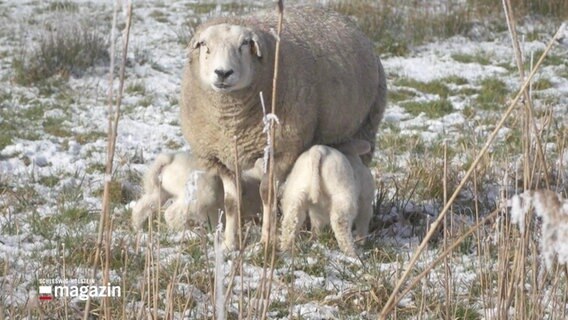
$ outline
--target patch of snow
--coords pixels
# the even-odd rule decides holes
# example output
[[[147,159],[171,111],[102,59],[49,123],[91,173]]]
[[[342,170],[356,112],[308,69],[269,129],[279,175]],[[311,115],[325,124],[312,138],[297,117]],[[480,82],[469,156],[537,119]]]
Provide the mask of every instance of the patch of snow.
[[[339,311],[337,307],[322,305],[316,303],[310,302],[310,303],[298,305],[294,305],[292,313],[298,316],[303,319],[311,320],[332,319],[338,319],[339,315]]]
[[[505,68],[497,66],[488,65],[484,66],[476,63],[459,63],[452,60],[447,57],[439,57],[433,52],[417,57],[406,58],[402,57],[394,57],[383,60],[383,63],[386,70],[395,73],[399,76],[414,79],[423,82],[427,82],[447,78],[451,76],[467,77],[469,81],[476,81],[487,77],[503,75],[509,72]]]

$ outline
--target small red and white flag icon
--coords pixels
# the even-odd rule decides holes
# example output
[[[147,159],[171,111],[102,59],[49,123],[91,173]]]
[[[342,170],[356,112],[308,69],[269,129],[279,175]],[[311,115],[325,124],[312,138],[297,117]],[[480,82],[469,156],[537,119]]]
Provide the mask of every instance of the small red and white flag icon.
[[[39,286],[39,300],[44,301],[52,300],[53,296],[52,295],[52,287],[50,286]]]

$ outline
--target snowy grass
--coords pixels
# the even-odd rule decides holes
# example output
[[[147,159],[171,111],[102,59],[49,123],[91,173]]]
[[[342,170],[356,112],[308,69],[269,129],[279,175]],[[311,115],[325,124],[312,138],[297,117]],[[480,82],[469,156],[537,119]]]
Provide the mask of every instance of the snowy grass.
[[[56,75],[67,77],[71,75],[80,76],[88,69],[100,64],[108,63],[109,58],[107,49],[109,44],[107,33],[96,21],[87,19],[80,15],[76,16],[70,15],[68,11],[72,7],[67,4],[54,2],[50,4],[50,10],[56,10],[52,21],[45,21],[41,27],[42,31],[37,34],[33,42],[23,42],[12,63],[15,74],[14,79],[18,84],[30,85]],[[51,9],[53,5],[61,6],[62,9]],[[66,11],[60,12],[64,8]]]
[[[425,43],[458,35],[468,36],[479,39],[490,37],[497,31],[506,31],[506,25],[502,24],[505,18],[501,1],[485,0],[472,0],[464,1],[456,0],[434,1],[417,5],[415,1],[404,0],[400,1],[386,0],[381,1],[363,0],[344,1],[340,0],[332,0],[329,5],[339,12],[354,18],[361,30],[376,42],[377,52],[382,55],[392,54],[396,56],[405,55],[411,52],[414,47]],[[545,17],[560,22],[568,18],[568,3],[562,0],[513,0],[512,4],[519,17]],[[470,53],[457,55],[458,59],[470,59],[475,57]],[[484,64],[489,62],[482,57]]]
[[[383,58],[389,82],[389,108],[381,126],[373,168],[378,188],[371,236],[361,248],[361,260],[343,257],[329,229],[316,239],[306,230],[297,238],[294,252],[276,255],[268,318],[279,319],[377,319],[416,247],[476,156],[521,83],[503,20],[486,18],[502,25],[485,25],[479,35],[457,32],[457,36],[431,43],[429,37],[401,44],[405,56]],[[22,30],[42,26],[24,18],[34,11],[36,22],[62,14],[112,16],[111,8],[89,1],[0,1],[1,12],[11,24],[1,32],[0,59],[0,82],[0,190],[0,318],[82,318],[85,301],[59,299],[49,302],[36,301],[39,278],[89,278],[92,271],[105,169],[107,75],[96,68],[77,74],[60,75],[24,86],[12,81],[18,75],[11,58],[22,50],[21,40],[13,36]],[[554,46],[532,86],[532,116],[520,104],[501,129],[488,154],[484,156],[439,229],[411,271],[411,276],[426,275],[415,284],[402,287],[408,291],[389,315],[395,319],[561,319],[567,316],[567,277],[565,266],[555,262],[545,269],[540,245],[543,220],[527,216],[523,231],[511,222],[507,202],[516,194],[535,189],[547,188],[567,199],[568,133],[566,48]],[[113,236],[110,245],[108,269],[111,282],[122,286],[123,297],[107,301],[92,298],[90,308],[93,318],[109,309],[112,319],[171,318],[203,319],[214,317],[215,258],[213,230],[196,226],[184,232],[169,232],[157,214],[141,235],[130,231],[130,208],[139,191],[141,173],[158,153],[185,148],[178,122],[179,81],[188,34],[180,35],[189,21],[202,21],[211,16],[249,10],[259,4],[163,1],[138,1],[135,8],[131,50],[126,60],[126,91],[110,190]],[[259,244],[260,228],[253,220],[243,227],[244,251],[225,255],[223,285],[227,293],[225,307],[228,319],[260,315],[261,277],[267,257]],[[554,27],[531,19],[520,19],[519,28],[527,37],[523,47],[526,67],[542,53]],[[541,142],[546,160],[539,159],[537,135]],[[415,26],[427,28],[427,22],[420,18]],[[102,282],[103,273],[96,273],[97,284]],[[501,4],[493,10],[500,17]]]

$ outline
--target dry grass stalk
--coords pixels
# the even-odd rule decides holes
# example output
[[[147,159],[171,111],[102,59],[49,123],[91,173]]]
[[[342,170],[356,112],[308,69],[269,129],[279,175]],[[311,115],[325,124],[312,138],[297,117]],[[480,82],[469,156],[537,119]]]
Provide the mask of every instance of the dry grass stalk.
[[[147,253],[150,257],[151,264],[150,269],[152,276],[151,281],[152,287],[152,309],[153,319],[158,319],[158,300],[160,296],[159,293],[160,266],[159,259],[160,261],[160,239],[158,238],[155,243],[156,243],[156,248],[157,249],[153,250],[154,246],[154,241],[150,242],[150,246],[151,250]],[[159,237],[160,233],[161,223],[157,223],[157,234]],[[157,215],[159,218],[161,210],[159,210]]]
[[[545,317],[545,306],[559,303],[555,297],[560,286],[560,271],[563,270],[568,280],[568,250],[565,244],[568,243],[568,201],[562,199],[561,195],[549,190],[539,190],[537,191],[526,191],[519,195],[513,196],[511,200],[511,219],[513,223],[517,224],[522,234],[527,234],[525,238],[538,239],[537,237],[530,237],[528,233],[533,229],[530,225],[533,220],[530,214],[532,207],[537,215],[542,218],[542,232],[538,246],[533,241],[528,243],[533,258],[532,266],[540,266],[541,262],[537,257],[541,256],[546,268],[542,269],[538,273],[537,268],[533,268],[532,279],[532,287],[537,289],[533,295],[529,290],[530,304],[536,306],[534,319],[541,319]],[[537,293],[545,291],[545,283],[551,284],[546,298]],[[556,307],[552,307],[552,311],[561,310],[565,313],[564,307],[560,305]],[[565,318],[562,316],[548,314],[552,318]],[[551,280],[547,279],[545,270],[550,274]],[[518,293],[522,298],[524,294]]]
[[[122,252],[122,256],[124,257],[121,275],[122,281],[122,287],[124,290],[127,288],[126,283],[127,271],[128,261],[129,263],[128,256],[128,249],[123,247]],[[126,308],[127,302],[126,298],[127,294],[126,293],[122,295],[121,318],[124,319],[126,318]]]
[[[150,217],[147,222],[148,224],[148,230],[146,242],[146,251],[144,263],[144,277],[142,282],[141,297],[141,301],[146,300],[145,305],[143,302],[140,306],[139,315],[138,313],[137,319],[143,318],[148,312],[147,308],[149,308],[152,304],[152,272],[153,250],[154,236],[152,218]],[[161,211],[160,205],[158,205],[157,214]]]
[[[538,130],[534,113],[534,107],[531,92],[531,85],[524,92],[524,99],[522,102],[524,107],[523,120],[523,180],[524,190],[529,190],[531,187],[540,185],[539,181],[533,181],[536,174],[538,180],[542,176],[537,174],[542,170],[546,187],[550,188],[548,165],[544,153],[540,136],[542,132]],[[518,290],[527,276],[527,269],[526,258],[530,250],[531,238],[529,234],[530,227],[524,228],[525,222],[528,226],[531,220],[523,216],[520,222],[520,245],[516,246],[518,249],[514,251],[514,259],[507,299],[507,307],[510,307],[513,302],[513,295],[515,300],[515,305],[518,310],[525,310],[526,300],[539,307],[534,313],[541,314],[545,311],[540,302],[530,298],[525,290]],[[525,65],[519,39],[516,30],[516,21],[511,0],[502,0],[508,28],[511,39],[516,62],[519,73],[520,79],[525,79]],[[535,267],[533,273],[533,284],[538,283],[537,278],[536,271],[539,267]],[[533,145],[536,150],[536,158],[531,160]],[[533,69],[533,56],[531,52],[531,69]],[[538,253],[534,252],[534,256],[538,256]],[[538,288],[537,284],[532,288]],[[534,266],[538,266],[535,262]]]
[[[215,282],[215,291],[214,300],[216,318],[224,318],[226,312],[227,306],[230,302],[232,296],[231,295],[235,277],[238,271],[240,278],[240,286],[241,290],[239,296],[238,310],[239,314],[239,319],[243,319],[243,311],[244,301],[243,290],[244,282],[243,277],[244,275],[243,268],[244,240],[242,230],[242,196],[241,171],[238,160],[239,159],[238,148],[238,138],[236,135],[234,139],[235,183],[238,197],[237,198],[237,223],[238,227],[237,231],[239,244],[239,253],[237,257],[238,263],[234,264],[230,272],[229,277],[228,285],[226,289],[223,286],[224,272],[221,276],[217,271],[220,264],[224,264],[224,260],[217,260],[220,258],[217,254],[218,249],[217,244],[217,231],[215,234],[215,250],[216,254],[215,267],[216,272],[214,280]],[[225,290],[224,294],[220,296],[219,290]],[[221,212],[218,225],[221,226]],[[222,308],[216,300],[221,300]]]
[[[259,288],[256,295],[256,299],[252,308],[249,308],[247,315],[247,319],[251,319],[253,315],[253,310],[255,313],[258,309],[258,305],[260,301],[263,294],[264,283],[266,278],[266,270],[268,262],[268,250],[269,246],[267,241],[264,245],[264,249],[263,272],[261,276]],[[270,160],[271,146],[270,127],[273,123],[268,119],[268,115],[266,113],[266,108],[263,96],[262,90],[259,94],[259,96],[263,110],[264,124],[265,126],[264,131],[268,130],[268,138],[267,136],[268,144],[267,149],[265,149],[264,160],[265,160],[264,165],[263,171],[265,175],[266,175]],[[263,203],[263,209],[266,210],[266,208]]]
[[[531,85],[523,91],[524,99],[522,102],[525,107],[525,114],[523,127],[524,137],[524,185],[525,189],[529,188],[532,181],[532,177],[536,171],[529,168],[531,139],[531,130],[533,130],[536,143],[536,149],[539,162],[543,170],[546,186],[550,187],[547,165],[538,129],[533,114],[534,107],[531,94]],[[525,75],[524,61],[519,39],[516,29],[516,21],[511,0],[502,0],[507,24],[511,39],[516,63],[519,73],[520,79],[524,81]]]
[[[224,268],[223,245],[223,225],[221,221],[219,221],[214,236],[214,292],[214,318],[220,320],[225,320],[225,301],[223,280],[224,278]]]
[[[98,260],[102,246],[103,236],[106,240],[105,251],[105,269],[103,275],[103,283],[106,284],[109,280],[109,273],[110,245],[112,237],[112,227],[110,221],[110,191],[114,157],[117,135],[118,124],[120,116],[120,109],[124,85],[126,58],[128,48],[131,22],[132,12],[132,5],[129,1],[127,12],[126,25],[124,30],[122,58],[120,70],[119,88],[117,101],[113,111],[113,96],[114,60],[115,50],[114,41],[111,41],[111,59],[109,75],[110,84],[109,86],[108,107],[109,113],[107,139],[107,161],[105,167],[105,174],[101,216],[99,222],[99,229],[93,262],[92,278],[95,278],[99,264]],[[115,2],[111,32],[114,40],[118,7],[118,3]],[[103,305],[106,319],[110,319],[110,306],[107,298],[103,298]],[[83,316],[84,320],[88,319],[90,303],[90,298],[88,298],[86,304]]]
[[[426,246],[427,242],[431,239],[439,226],[447,214],[450,208],[467,182],[477,166],[486,154],[489,148],[493,143],[499,131],[512,113],[541,65],[550,50],[555,43],[557,38],[562,34],[565,25],[562,25],[549,42],[534,68],[526,79],[515,97],[496,125],[494,130],[491,134],[475,159],[452,195],[432,225],[431,229],[426,235],[408,263],[404,272],[397,282],[395,287],[389,298],[380,313],[379,319],[386,319],[390,313],[402,296],[398,294],[402,286],[405,282]]]
[[[450,309],[452,304],[451,297],[452,299],[451,290],[452,282],[451,273],[450,260],[447,256],[444,260],[444,270],[445,292],[447,301],[445,304],[445,309],[446,315],[450,315]],[[447,147],[447,141],[445,141],[443,155],[444,153],[443,166],[443,178],[442,182],[443,186],[443,200],[444,206],[447,202],[447,180],[448,170]],[[450,225],[448,225],[448,219],[444,219],[443,224],[443,248],[447,250],[449,237],[453,237],[453,234],[450,234],[453,229],[452,222],[453,220],[450,214]]]
[[[433,261],[419,274],[410,281],[409,284],[399,295],[400,298],[404,297],[407,294],[416,286],[419,284],[422,279],[426,276],[441,262],[446,259],[448,255],[454,251],[464,240],[478,230],[487,223],[495,218],[499,212],[499,210],[495,210],[490,214],[485,217],[475,225],[470,228],[455,241],[449,246],[445,248],[443,252],[437,255],[438,257]]]
[[[243,259],[244,247],[242,229],[243,225],[242,220],[242,190],[240,173],[238,147],[238,138],[239,137],[235,136],[234,152],[235,168],[235,181],[237,193],[237,216],[239,249],[238,264],[240,279],[240,289],[238,309],[239,315],[239,319],[243,319],[243,309],[244,301],[243,292],[244,284]],[[232,279],[229,284],[232,285],[233,281]],[[230,289],[227,289],[227,295],[230,291]],[[229,299],[225,297],[225,301],[229,301]]]
[[[65,256],[66,258],[65,249],[65,243],[62,243],[62,260],[63,278],[65,282],[66,276],[66,261]],[[65,318],[67,319],[69,318],[68,311],[68,301],[67,297],[64,297],[64,310]]]
[[[270,217],[270,227],[269,238],[275,235],[276,228],[275,221],[272,216],[274,209],[273,203],[275,199],[275,192],[274,187],[275,183],[274,178],[274,148],[275,128],[275,124],[272,119],[272,124],[270,127],[270,138],[269,153],[268,176],[269,186],[268,190],[267,201],[270,207],[269,209]],[[274,67],[271,108],[271,113],[274,117],[276,114],[277,90],[278,88],[277,83],[279,66],[280,48],[280,42],[283,20],[283,0],[279,0],[278,3],[279,18],[278,22],[276,42],[275,55]]]
[[[530,125],[532,113],[530,111],[533,107],[530,92],[531,83],[523,93],[523,98],[522,102],[525,107],[523,117],[523,137],[522,141],[523,149],[523,181],[525,189],[531,185],[531,172],[530,168],[531,150],[531,142]],[[525,275],[524,261],[525,259],[525,246],[521,245],[520,250],[514,250],[513,270],[505,298],[505,306],[502,310],[502,316],[506,316],[507,312],[513,301],[513,289],[517,287],[518,283],[524,281]],[[513,12],[510,0],[502,0],[504,11],[508,28],[511,38],[513,50],[521,81],[525,79],[524,61],[521,50],[520,44],[516,30],[516,21]],[[523,296],[519,297],[515,293],[516,305],[523,309],[525,300]],[[521,232],[521,244],[525,243],[524,238],[525,232]],[[523,291],[520,295],[524,295]]]
[[[235,141],[234,146],[235,176],[235,182],[237,194],[238,195],[237,200],[237,214],[238,226],[237,230],[239,245],[239,250],[241,253],[243,248],[242,225],[242,192],[241,179],[239,162],[238,161],[239,157],[237,145],[238,145],[238,139],[236,135],[234,138]]]
[[[481,229],[477,227],[475,235],[477,247],[480,251],[477,257],[477,261],[479,266],[485,265],[485,262],[491,260],[486,254],[490,252],[486,248],[488,244],[485,240],[482,242],[482,238]],[[475,201],[474,202],[475,216],[475,220],[476,224],[480,224],[480,216],[478,196],[478,177],[477,172],[473,172],[473,189]],[[484,288],[487,287],[487,278],[484,274],[483,268],[477,268],[478,273],[477,274],[480,284],[480,288]],[[487,295],[484,290],[481,290],[481,298],[483,305],[488,305],[488,299]],[[485,318],[489,318],[488,311],[484,308]]]
[[[264,245],[264,255],[263,272],[260,284],[261,295],[259,299],[262,303],[261,319],[266,319],[267,314],[270,301],[270,297],[274,267],[276,250],[276,241],[275,237],[277,228],[277,223],[275,214],[276,204],[276,197],[275,193],[276,184],[274,180],[274,148],[276,107],[278,88],[277,84],[280,55],[280,44],[283,21],[284,9],[283,0],[279,0],[277,3],[279,17],[277,29],[276,40],[274,68],[271,107],[271,112],[268,143],[269,156],[268,161],[268,187],[267,202],[268,206],[264,206],[264,210],[269,210],[263,213],[264,217],[269,217],[269,223],[268,238]],[[270,269],[270,274],[267,280],[266,274],[268,266]]]
[[[210,255],[209,243],[206,236],[202,236],[201,238],[200,245],[201,243],[203,253],[205,257],[209,257]],[[214,292],[214,278],[213,278],[211,273],[207,272],[206,274],[207,276],[208,292]],[[207,302],[205,307],[209,307]],[[214,308],[215,306],[213,303],[212,307]]]

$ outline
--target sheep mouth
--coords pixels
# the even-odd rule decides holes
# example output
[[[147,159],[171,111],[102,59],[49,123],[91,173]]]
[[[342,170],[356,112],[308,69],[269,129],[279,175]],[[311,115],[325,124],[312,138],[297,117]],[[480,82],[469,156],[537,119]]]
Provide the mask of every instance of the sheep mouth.
[[[212,86],[215,91],[226,92],[226,91],[230,91],[232,86],[228,84],[224,83],[214,83],[213,86]]]

